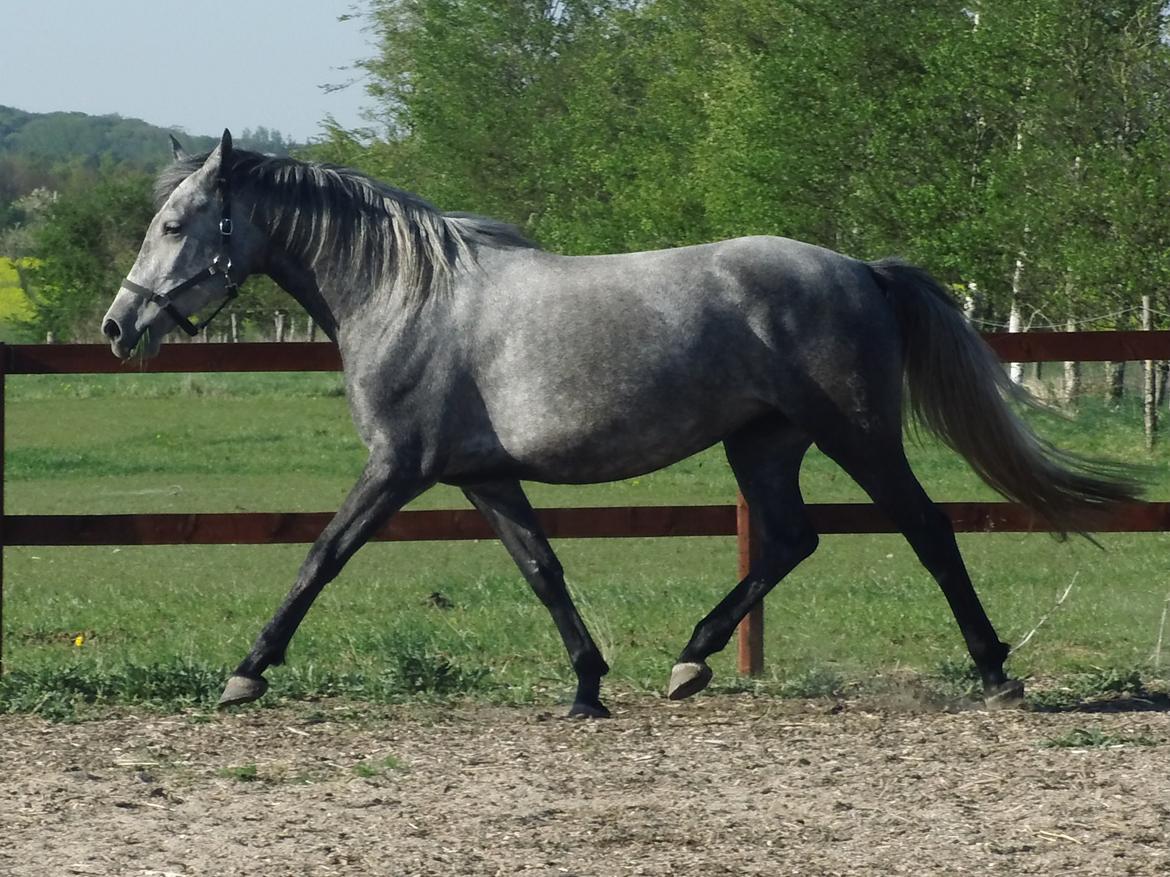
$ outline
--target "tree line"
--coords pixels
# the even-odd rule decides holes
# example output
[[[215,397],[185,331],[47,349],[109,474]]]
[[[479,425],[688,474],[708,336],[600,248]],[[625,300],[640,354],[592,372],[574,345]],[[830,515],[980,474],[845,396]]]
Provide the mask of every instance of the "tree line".
[[[1034,324],[1132,325],[1139,295],[1153,291],[1167,311],[1170,221],[1164,206],[1170,185],[1170,63],[1165,4],[1148,0],[917,0],[912,4],[843,0],[373,0],[365,6],[365,23],[378,38],[378,53],[365,63],[372,106],[370,129],[333,130],[318,155],[366,169],[450,208],[476,210],[514,220],[551,248],[574,254],[647,249],[755,233],[781,234],[867,258],[895,253],[926,266],[975,299],[976,315],[990,324],[1007,323],[1013,307]]]
[[[96,340],[96,321],[131,264],[153,212],[150,193],[153,174],[171,158],[170,135],[177,135],[190,151],[207,151],[218,142],[218,137],[189,134],[114,115],[96,116],[70,112],[36,114],[0,105],[0,255],[4,276],[15,273],[24,301],[14,304],[5,283],[4,305],[0,307],[0,334],[19,340]],[[237,306],[235,325],[256,327],[267,333],[273,309],[288,307],[285,299],[269,282],[254,283],[249,297],[250,309]],[[300,147],[278,131],[261,126],[239,132],[242,146],[280,156]]]
[[[358,130],[328,124],[326,137],[297,154],[360,168],[450,210],[470,210],[511,220],[552,250],[579,254],[658,248],[755,233],[788,235],[867,259],[894,254],[923,265],[951,284],[983,327],[1006,325],[1014,316],[1025,326],[1132,327],[1141,294],[1153,294],[1156,312],[1168,311],[1170,218],[1163,206],[1170,187],[1170,48],[1164,4],[1147,0],[917,0],[913,5],[855,0],[368,0],[353,14],[375,39],[373,56],[362,61],[369,97],[368,125]],[[84,189],[95,200],[90,217],[62,237],[43,236],[33,250],[43,272],[32,290],[78,288],[107,299],[110,281],[87,274],[103,265],[120,277],[149,215],[145,200],[110,220],[86,267],[63,256],[73,235],[92,234],[94,216],[123,197],[119,186],[146,188],[128,172]],[[59,219],[73,209],[63,193],[48,212]],[[80,291],[52,320],[86,303]]]

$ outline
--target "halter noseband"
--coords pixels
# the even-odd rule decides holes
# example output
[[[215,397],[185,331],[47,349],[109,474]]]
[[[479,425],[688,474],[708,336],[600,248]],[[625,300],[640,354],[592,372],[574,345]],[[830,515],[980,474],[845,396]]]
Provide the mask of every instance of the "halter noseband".
[[[215,256],[208,267],[163,293],[159,293],[135,283],[128,278],[122,280],[121,287],[157,305],[165,311],[186,334],[194,336],[207,326],[225,306],[239,295],[239,285],[231,276],[232,263],[229,253],[232,233],[230,173],[231,159],[231,147],[228,139],[221,150],[220,174],[216,181],[222,204],[222,211],[219,225],[221,252]],[[194,324],[178,310],[174,302],[174,297],[216,275],[224,277],[226,296],[208,317]]]

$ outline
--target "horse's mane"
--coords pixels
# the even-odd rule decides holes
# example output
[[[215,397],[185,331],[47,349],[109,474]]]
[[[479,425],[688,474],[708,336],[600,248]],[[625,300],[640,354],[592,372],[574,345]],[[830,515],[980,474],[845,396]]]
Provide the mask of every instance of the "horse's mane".
[[[351,169],[233,149],[230,176],[233,191],[251,192],[252,219],[290,251],[312,259],[325,252],[352,263],[348,268],[378,286],[387,281],[409,298],[422,300],[435,286],[445,286],[456,269],[473,258],[473,247],[538,248],[511,224],[470,214],[442,212],[423,199]],[[153,192],[159,208],[182,182],[204,164],[209,153],[179,159],[158,174]]]

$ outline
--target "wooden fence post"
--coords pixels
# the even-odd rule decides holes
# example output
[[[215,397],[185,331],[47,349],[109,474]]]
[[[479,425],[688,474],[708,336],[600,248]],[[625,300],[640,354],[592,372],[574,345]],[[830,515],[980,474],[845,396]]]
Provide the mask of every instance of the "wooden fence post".
[[[762,599],[752,607],[740,623],[738,630],[738,669],[741,674],[757,676],[763,672],[764,658],[763,641],[764,619],[764,607]],[[747,504],[742,494],[737,494],[736,518],[739,576],[740,580],[749,575],[753,548],[750,515]]]

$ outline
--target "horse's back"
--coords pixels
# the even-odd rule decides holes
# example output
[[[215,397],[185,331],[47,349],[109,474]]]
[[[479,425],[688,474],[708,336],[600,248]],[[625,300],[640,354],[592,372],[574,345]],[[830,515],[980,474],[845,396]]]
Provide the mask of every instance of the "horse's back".
[[[882,351],[872,343],[874,328],[893,321],[866,264],[817,247],[781,238],[755,237],[662,251],[606,256],[563,257],[541,251],[516,251],[482,259],[482,272],[452,294],[469,296],[457,313],[463,360],[470,368],[485,418],[521,477],[553,481],[588,481],[624,477],[664,466],[719,441],[755,418],[785,409],[798,395],[856,393],[840,369],[856,374],[858,351]],[[888,349],[896,354],[896,337],[886,332]]]

